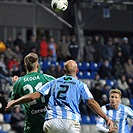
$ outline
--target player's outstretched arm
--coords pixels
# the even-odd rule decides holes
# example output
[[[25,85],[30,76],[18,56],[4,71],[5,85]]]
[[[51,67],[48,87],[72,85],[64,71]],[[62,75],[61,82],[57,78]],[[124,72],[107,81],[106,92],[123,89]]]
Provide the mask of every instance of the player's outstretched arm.
[[[20,99],[13,100],[8,103],[5,109],[5,111],[6,111],[12,108],[16,105],[30,102],[36,99],[41,97],[41,94],[39,92],[35,92],[35,93],[24,95],[25,96],[18,98]]]
[[[105,120],[107,124],[107,127],[108,125],[110,130],[111,130],[114,128],[114,124],[113,123],[106,115],[102,110],[100,107],[100,105],[93,99],[89,99],[88,101],[87,99],[87,104],[93,111],[104,119],[105,119]]]

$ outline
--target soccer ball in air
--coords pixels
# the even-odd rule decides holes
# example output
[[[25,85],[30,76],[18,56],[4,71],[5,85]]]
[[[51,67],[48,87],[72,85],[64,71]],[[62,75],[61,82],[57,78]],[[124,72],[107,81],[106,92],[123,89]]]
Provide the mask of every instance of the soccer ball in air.
[[[68,6],[68,1],[66,0],[52,0],[51,2],[51,6],[54,11],[57,12],[62,12],[66,10]]]

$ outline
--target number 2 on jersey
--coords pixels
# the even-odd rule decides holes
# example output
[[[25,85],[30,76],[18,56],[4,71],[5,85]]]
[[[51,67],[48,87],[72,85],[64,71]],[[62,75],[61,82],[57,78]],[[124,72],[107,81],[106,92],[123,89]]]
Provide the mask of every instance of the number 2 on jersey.
[[[62,95],[64,94],[68,91],[69,87],[68,85],[60,85],[61,88],[66,88],[63,90],[58,91],[57,95],[57,99],[67,100],[66,99],[66,95]]]

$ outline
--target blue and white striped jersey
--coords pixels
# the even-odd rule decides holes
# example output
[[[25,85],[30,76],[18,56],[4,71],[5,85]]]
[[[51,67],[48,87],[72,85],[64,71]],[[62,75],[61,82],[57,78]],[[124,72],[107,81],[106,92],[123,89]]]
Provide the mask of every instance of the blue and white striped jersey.
[[[130,133],[130,128],[128,124],[127,118],[129,118],[133,119],[133,110],[129,107],[122,104],[119,104],[119,106],[117,110],[111,108],[110,105],[111,104],[106,104],[108,105],[105,105],[101,107],[102,109],[105,113],[115,124],[118,128],[118,133]],[[96,127],[98,127],[96,128],[100,131],[108,132],[108,126],[107,128],[106,123],[104,119],[100,117],[101,118],[98,118]]]
[[[70,76],[62,76],[62,77],[52,81],[53,82],[50,82],[41,87],[38,91],[45,96],[46,95],[50,94],[49,102],[48,104],[48,108],[46,116],[46,119],[60,118],[64,119],[68,119],[75,120],[79,122],[81,115],[80,117],[79,104],[82,98],[85,104],[87,99],[93,98],[92,94],[91,94],[87,85],[80,81],[75,78],[76,77]]]

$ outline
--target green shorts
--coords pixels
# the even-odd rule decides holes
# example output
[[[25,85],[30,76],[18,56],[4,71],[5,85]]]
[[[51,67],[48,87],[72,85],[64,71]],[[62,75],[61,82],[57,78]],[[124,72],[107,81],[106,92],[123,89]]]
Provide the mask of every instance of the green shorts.
[[[43,123],[41,123],[41,124],[30,127],[31,126],[25,126],[24,129],[24,133],[44,133],[43,128]]]

